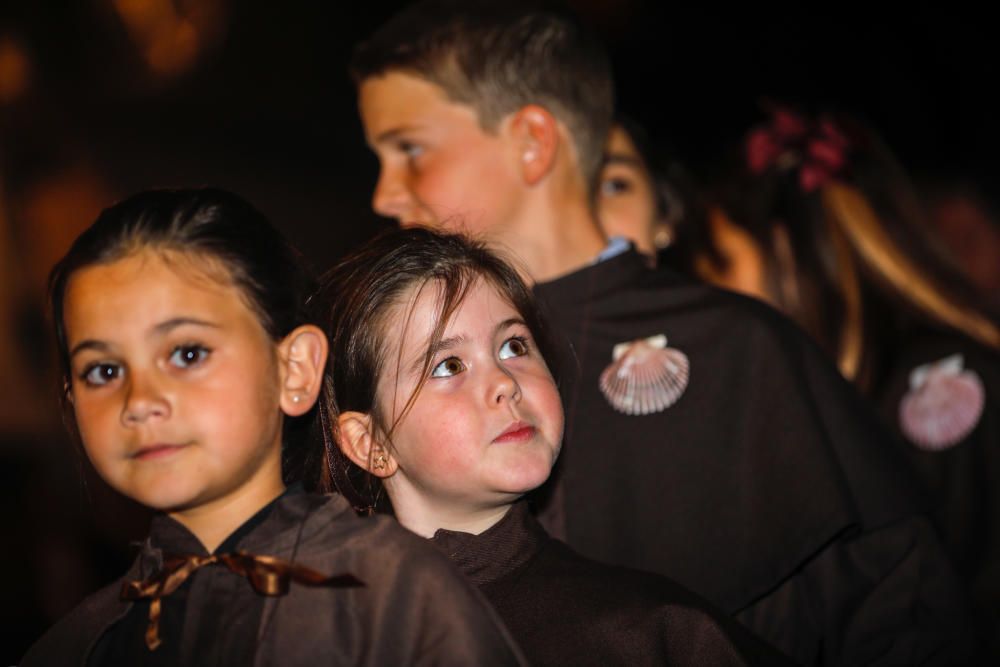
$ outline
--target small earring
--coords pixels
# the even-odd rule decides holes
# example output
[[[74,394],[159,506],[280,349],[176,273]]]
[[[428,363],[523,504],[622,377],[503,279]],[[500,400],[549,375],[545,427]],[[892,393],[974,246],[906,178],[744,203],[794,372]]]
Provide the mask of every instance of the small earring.
[[[525,162],[530,162],[536,159],[537,155],[534,150],[528,150],[523,154],[522,159]]]
[[[302,397],[298,394],[293,394],[291,398],[293,403],[299,403]]]
[[[655,227],[653,238],[654,246],[658,249],[662,250],[670,246],[674,239],[673,229],[668,224],[660,224]]]
[[[374,458],[373,468],[377,470],[384,470],[387,466],[387,458],[381,454]]]

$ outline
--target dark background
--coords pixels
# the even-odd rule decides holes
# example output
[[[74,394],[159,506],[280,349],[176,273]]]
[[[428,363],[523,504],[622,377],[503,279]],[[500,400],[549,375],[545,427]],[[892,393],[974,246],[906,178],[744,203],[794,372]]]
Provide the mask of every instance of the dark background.
[[[377,164],[365,147],[345,66],[352,46],[401,5],[395,2],[348,3],[242,0],[81,0],[72,2],[9,0],[0,7],[0,316],[0,368],[4,382],[0,413],[0,477],[5,526],[0,563],[5,579],[0,617],[0,664],[12,663],[41,631],[88,592],[119,573],[127,561],[127,541],[141,537],[145,516],[97,482],[63,432],[54,398],[51,356],[43,313],[44,275],[76,234],[108,203],[133,191],[156,186],[218,185],[247,196],[287,233],[318,270],[384,225],[367,208]],[[760,98],[788,100],[812,110],[833,107],[859,114],[876,127],[921,183],[966,182],[992,198],[994,156],[1000,144],[994,89],[997,73],[996,27],[983,12],[952,3],[909,7],[886,14],[864,5],[842,4],[789,8],[754,3],[752,8],[662,6],[653,2],[580,0],[570,3],[605,37],[613,55],[622,106],[675,148],[678,158],[703,170],[756,119]],[[174,57],[185,49],[184,29],[198,38],[189,60]]]

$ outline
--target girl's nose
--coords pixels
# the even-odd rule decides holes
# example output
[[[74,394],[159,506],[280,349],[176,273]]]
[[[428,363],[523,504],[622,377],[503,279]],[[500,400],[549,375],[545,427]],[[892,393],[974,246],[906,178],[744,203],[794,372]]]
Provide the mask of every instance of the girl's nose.
[[[513,376],[505,369],[501,368],[497,368],[495,377],[491,391],[491,398],[497,405],[509,401],[519,402],[521,398],[521,390],[519,384]]]
[[[170,410],[169,405],[156,383],[147,379],[137,378],[133,375],[129,380],[121,417],[122,424],[127,427],[135,426],[156,419],[162,419],[169,416]]]

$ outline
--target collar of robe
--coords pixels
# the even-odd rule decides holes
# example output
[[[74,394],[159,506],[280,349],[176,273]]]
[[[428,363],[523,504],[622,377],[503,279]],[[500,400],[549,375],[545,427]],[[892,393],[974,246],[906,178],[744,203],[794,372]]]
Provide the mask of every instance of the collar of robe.
[[[438,529],[432,538],[432,543],[446,554],[449,558],[468,579],[478,586],[492,583],[523,567],[538,554],[548,536],[532,514],[528,503],[522,499],[514,504],[506,514],[497,523],[478,535],[457,531]]]
[[[328,576],[304,566],[271,556],[259,555],[238,551],[233,553],[206,555],[186,555],[164,554],[162,566],[157,573],[143,580],[127,581],[122,586],[121,599],[131,601],[150,599],[149,622],[145,636],[146,645],[151,651],[157,649],[162,642],[159,636],[159,624],[162,598],[174,592],[197,570],[208,565],[220,565],[241,576],[245,577],[258,594],[273,597],[286,595],[292,581],[306,586],[345,587],[357,587],[365,584],[350,574],[341,574]]]

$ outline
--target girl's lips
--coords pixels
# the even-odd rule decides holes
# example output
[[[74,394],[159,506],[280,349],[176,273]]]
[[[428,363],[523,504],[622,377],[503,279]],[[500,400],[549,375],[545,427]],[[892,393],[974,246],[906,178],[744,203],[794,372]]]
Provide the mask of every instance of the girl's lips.
[[[142,461],[156,460],[168,457],[187,446],[185,445],[156,444],[143,447],[132,454],[130,458]]]
[[[505,443],[520,442],[528,440],[534,436],[536,429],[532,425],[522,422],[514,422],[507,429],[494,439],[493,443]]]

